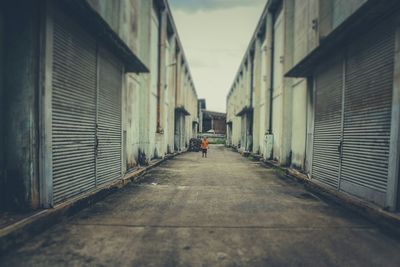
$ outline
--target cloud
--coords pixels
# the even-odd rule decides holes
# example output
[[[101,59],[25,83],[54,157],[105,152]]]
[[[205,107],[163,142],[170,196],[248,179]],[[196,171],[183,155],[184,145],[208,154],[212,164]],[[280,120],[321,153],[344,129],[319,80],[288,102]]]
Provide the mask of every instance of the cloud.
[[[243,6],[249,7],[250,6],[259,5],[266,2],[266,0],[170,0],[170,5],[175,9],[179,9],[194,12],[208,10],[213,10],[225,8],[231,8]]]

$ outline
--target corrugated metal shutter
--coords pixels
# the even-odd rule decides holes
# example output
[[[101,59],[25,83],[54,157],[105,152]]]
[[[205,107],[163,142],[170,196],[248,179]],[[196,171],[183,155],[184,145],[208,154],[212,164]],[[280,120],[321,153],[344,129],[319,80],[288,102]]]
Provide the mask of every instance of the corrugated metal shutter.
[[[54,40],[53,56],[52,127],[53,200],[56,204],[66,199],[95,187],[95,171],[96,93],[96,42],[77,26],[56,15],[54,22],[54,30],[53,34]]]
[[[107,182],[121,178],[122,158],[121,154],[122,144],[122,124],[121,119],[122,110],[121,106],[122,82],[122,66],[118,60],[105,50],[101,49],[99,55],[99,82],[97,124],[98,130],[97,134],[98,142],[97,165],[96,170],[97,180],[97,184],[103,184]]]
[[[354,43],[349,49],[346,74],[346,78],[343,151],[342,168],[342,179],[344,184],[350,183],[342,189],[374,201],[380,204],[384,205],[387,182],[391,118],[394,60],[395,43],[393,23],[389,22],[380,25]]]
[[[334,62],[327,62],[324,67],[316,74],[315,118],[314,135],[313,163],[312,174],[314,178],[326,184],[334,187],[338,187],[339,181],[340,155],[338,148],[341,142],[342,130],[342,109],[343,73],[342,62],[337,60]]]

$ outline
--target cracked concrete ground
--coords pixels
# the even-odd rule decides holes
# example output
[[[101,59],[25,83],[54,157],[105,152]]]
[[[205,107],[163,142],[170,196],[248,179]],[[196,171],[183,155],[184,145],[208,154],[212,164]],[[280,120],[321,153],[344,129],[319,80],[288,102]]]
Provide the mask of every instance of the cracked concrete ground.
[[[130,185],[79,213],[63,223],[57,225],[0,259],[0,266],[284,266],[400,266],[400,241],[384,233],[373,224],[345,209],[315,196],[293,181],[279,179],[274,172],[223,147],[214,146],[210,148],[209,158],[203,160],[200,153],[187,153],[165,163],[149,172],[141,183]]]

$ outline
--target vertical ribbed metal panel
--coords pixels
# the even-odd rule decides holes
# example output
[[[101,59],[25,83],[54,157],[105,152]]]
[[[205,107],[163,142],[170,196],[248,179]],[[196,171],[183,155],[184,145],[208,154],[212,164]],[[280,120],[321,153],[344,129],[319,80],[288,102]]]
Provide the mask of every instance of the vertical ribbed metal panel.
[[[121,178],[121,169],[122,163],[121,152],[122,146],[121,133],[122,129],[121,120],[122,109],[121,105],[122,83],[122,66],[117,59],[101,48],[99,55],[99,75],[98,96],[97,119],[97,128],[98,147],[96,171],[97,179],[97,184],[103,184]]]
[[[343,146],[342,177],[343,181],[379,192],[385,193],[387,184],[391,118],[395,44],[393,23],[385,23],[377,27],[354,43],[349,50],[347,64],[345,99],[344,134]]]
[[[343,73],[342,62],[338,60],[333,62],[327,62],[322,70],[319,71],[316,76],[315,122],[314,133],[313,163],[312,174],[314,178],[330,186],[337,187],[339,180],[340,156],[338,149],[341,141],[342,131],[342,103],[343,81]]]
[[[95,187],[95,143],[96,93],[96,42],[77,26],[56,15],[54,22],[53,62],[52,101],[52,133],[53,173],[53,200],[55,204]]]

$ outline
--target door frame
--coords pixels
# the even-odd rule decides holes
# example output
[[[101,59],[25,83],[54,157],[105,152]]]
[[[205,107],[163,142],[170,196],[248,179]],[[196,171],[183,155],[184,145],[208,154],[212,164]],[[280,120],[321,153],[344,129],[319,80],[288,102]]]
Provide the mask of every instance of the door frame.
[[[39,81],[40,80],[39,108],[40,112],[39,119],[40,136],[39,147],[40,162],[39,166],[40,186],[40,203],[42,208],[50,208],[54,206],[53,197],[53,191],[52,140],[52,103],[53,57],[52,53],[53,49],[53,25],[54,7],[50,0],[46,2],[43,7],[44,11],[41,20],[41,43],[40,52],[41,56]]]
[[[386,208],[391,211],[400,210],[400,180],[399,176],[400,172],[400,18],[395,20],[396,25],[395,32],[395,45],[393,87],[392,113],[391,124],[391,129],[390,148],[389,161],[388,178],[386,200]]]

